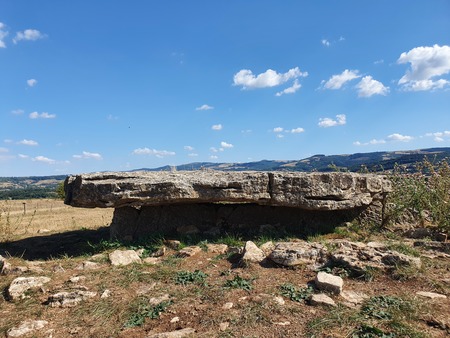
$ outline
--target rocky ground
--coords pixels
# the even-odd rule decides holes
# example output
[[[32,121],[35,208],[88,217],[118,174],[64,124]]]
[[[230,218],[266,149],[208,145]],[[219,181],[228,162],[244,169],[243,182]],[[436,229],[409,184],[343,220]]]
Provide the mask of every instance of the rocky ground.
[[[209,241],[199,238],[158,238],[146,244],[125,245],[105,240],[105,230],[99,230],[96,239],[93,233],[83,231],[39,237],[34,248],[32,239],[2,245],[0,286],[4,292],[0,302],[0,334],[9,337],[306,337],[447,337],[450,333],[450,244],[443,235],[437,236],[427,230],[407,233],[409,237],[426,237],[411,239],[390,232],[382,234],[359,233],[350,227],[337,230],[332,234],[305,239],[267,237],[249,238],[226,236]],[[71,242],[77,249],[69,250]]]

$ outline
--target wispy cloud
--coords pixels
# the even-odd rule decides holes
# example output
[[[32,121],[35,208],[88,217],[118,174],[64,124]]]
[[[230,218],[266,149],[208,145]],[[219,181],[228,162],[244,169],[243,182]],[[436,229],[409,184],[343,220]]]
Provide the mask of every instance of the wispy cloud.
[[[363,142],[357,141],[353,142],[354,145],[359,146],[377,145],[381,144],[385,144],[388,142],[409,142],[415,139],[414,138],[414,137],[406,135],[403,135],[399,133],[395,133],[388,136],[384,139],[373,139],[367,142]]]
[[[184,146],[184,150],[191,151],[195,150],[194,149],[194,147],[187,145],[188,146]]]
[[[53,164],[57,162],[56,161],[52,159],[42,156],[39,156],[32,158],[33,161],[45,163],[49,164]]]
[[[17,109],[13,110],[10,112],[14,115],[20,115],[24,114],[24,110],[20,109]]]
[[[336,114],[336,119],[328,118],[329,117],[324,118],[320,118],[319,121],[318,126],[321,127],[325,128],[343,125],[347,124],[346,123],[346,115],[344,114],[338,114],[337,116]]]
[[[378,140],[377,139],[373,139],[368,142],[363,143],[359,141],[354,142],[353,144],[359,146],[375,145],[380,144],[385,144],[386,142],[386,141],[382,139]]]
[[[448,86],[450,81],[441,77],[450,72],[450,45],[439,46],[437,44],[431,47],[416,47],[407,52],[402,53],[397,61],[398,64],[404,64],[409,63],[410,67],[402,78],[398,82],[402,89],[406,91],[424,91],[437,89],[441,89]]]
[[[330,45],[330,41],[329,41],[326,39],[322,39],[321,42],[321,44],[327,47],[331,46]]]
[[[101,160],[104,158],[98,153],[93,153],[85,151],[83,151],[82,154],[77,155],[73,155],[73,158],[80,159],[90,159]]]
[[[450,140],[450,131],[444,131],[442,132],[438,132],[428,133],[424,135],[427,137],[433,137],[435,142],[443,142],[447,140]]]
[[[138,148],[134,150],[133,150],[132,154],[137,155],[153,155],[159,158],[167,157],[168,156],[172,156],[176,155],[176,153],[172,151],[151,149],[146,147],[144,148]]]
[[[218,156],[214,155],[212,155],[208,157],[213,160],[218,159]]]
[[[188,156],[191,157],[198,157],[198,154],[196,153],[189,153]]]
[[[356,86],[358,92],[358,96],[361,97],[370,97],[374,95],[387,95],[389,92],[389,87],[384,86],[381,82],[375,80],[370,76],[364,76],[361,80]]]
[[[16,44],[20,41],[33,41],[41,39],[42,39],[47,36],[39,31],[34,29],[26,29],[26,30],[19,32],[18,31],[13,39],[13,43]]]
[[[274,129],[273,127],[273,132],[278,133],[283,132],[284,130],[284,128],[282,127],[275,127]]]
[[[308,72],[301,72],[298,66],[289,70],[285,73],[279,73],[274,70],[270,69],[267,70],[263,73],[256,75],[254,75],[252,71],[247,69],[243,69],[236,73],[233,78],[233,85],[242,87],[242,89],[252,89],[273,87],[278,86],[285,83],[290,80],[296,79],[300,77],[304,77],[308,76]]]
[[[195,110],[199,111],[203,111],[210,110],[214,109],[214,107],[207,104],[204,104],[200,106],[195,108]]]
[[[8,149],[4,147],[0,147],[0,153],[5,153],[9,152],[9,149]]]
[[[115,121],[119,119],[119,117],[117,116],[115,116],[111,114],[110,113],[107,117],[107,120],[110,121]]]
[[[235,147],[233,145],[233,144],[228,143],[224,141],[221,142],[221,147],[227,149]]]
[[[28,86],[30,87],[34,87],[37,83],[38,81],[35,79],[29,79],[26,81]]]
[[[215,124],[217,125],[213,125],[211,128],[212,130],[219,131],[223,129],[223,128],[222,124]]]
[[[323,87],[323,88],[333,90],[341,89],[346,83],[350,81],[361,77],[358,70],[351,70],[345,69],[341,74],[337,74],[333,75],[326,81],[322,81]]]
[[[38,142],[37,142],[33,140],[30,140],[24,139],[20,141],[19,140],[18,144],[30,146],[38,146]]]
[[[30,157],[28,155],[20,154],[19,152],[18,157],[22,159],[26,159]]]
[[[292,94],[296,92],[301,88],[301,84],[298,81],[298,79],[296,79],[293,84],[292,86],[287,88],[282,91],[276,93],[275,95],[279,97],[285,94]]]
[[[387,139],[391,141],[395,141],[408,142],[414,139],[412,136],[403,135],[398,133],[395,133],[388,136]]]
[[[6,29],[6,25],[0,22],[0,48],[6,48],[6,45],[4,41],[4,38],[9,34],[7,30]]]
[[[50,114],[46,112],[42,112],[40,115],[38,112],[33,112],[29,114],[29,118],[32,119],[51,119],[56,118],[56,115],[54,114]]]

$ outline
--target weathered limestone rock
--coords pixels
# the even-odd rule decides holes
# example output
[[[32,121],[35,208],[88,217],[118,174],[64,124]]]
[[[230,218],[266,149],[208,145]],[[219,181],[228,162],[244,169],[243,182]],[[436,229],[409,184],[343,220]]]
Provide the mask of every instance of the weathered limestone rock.
[[[228,245],[224,244],[213,244],[207,243],[209,244],[206,244],[208,252],[220,254],[226,254],[228,250]]]
[[[321,305],[331,306],[335,307],[337,305],[336,304],[333,299],[325,294],[313,294],[309,300],[309,303],[314,306]]]
[[[48,304],[52,307],[73,307],[77,305],[84,300],[91,298],[96,296],[98,294],[95,292],[86,291],[80,290],[69,292],[61,292],[53,295],[48,298]]]
[[[242,259],[245,262],[256,262],[258,263],[263,261],[266,257],[265,253],[260,249],[251,241],[247,241],[244,247],[244,253]]]
[[[102,266],[98,263],[89,261],[84,261],[75,268],[77,270],[92,270],[100,268]]]
[[[44,327],[48,324],[48,322],[44,320],[27,320],[23,322],[17,327],[14,327],[8,330],[7,333],[7,337],[19,337],[43,328]]]
[[[433,299],[439,299],[437,298],[446,299],[447,297],[447,296],[442,294],[431,292],[421,291],[417,291],[416,294],[423,297]]]
[[[203,250],[198,246],[188,246],[178,251],[177,256],[182,258],[191,257],[201,252]]]
[[[117,266],[123,266],[128,265],[134,263],[140,263],[142,262],[138,254],[133,250],[116,250],[109,254],[109,258],[111,262],[112,265]]]
[[[335,294],[340,294],[342,291],[343,284],[343,280],[341,277],[337,276],[324,272],[319,272],[316,276],[315,280],[315,284],[317,288],[317,289],[331,292]]]
[[[183,328],[185,329],[175,330],[177,331],[159,333],[153,334],[148,335],[147,338],[181,338],[189,336],[194,334],[195,333],[195,329],[191,328]]]
[[[361,304],[367,299],[369,298],[369,296],[363,293],[361,293],[349,290],[344,290],[340,293],[340,297],[341,297],[345,300],[344,305],[351,307],[355,307]]]
[[[311,243],[304,241],[300,241],[298,242],[285,242],[277,243],[273,251],[270,253],[269,258],[276,263],[286,266],[294,266],[304,264],[314,265],[319,263],[323,263],[323,258],[326,251],[325,247],[318,243]]]
[[[7,295],[8,299],[12,301],[25,298],[25,292],[30,289],[35,289],[41,287],[46,283],[48,283],[51,279],[47,277],[18,277],[12,281],[10,285],[7,290]]]

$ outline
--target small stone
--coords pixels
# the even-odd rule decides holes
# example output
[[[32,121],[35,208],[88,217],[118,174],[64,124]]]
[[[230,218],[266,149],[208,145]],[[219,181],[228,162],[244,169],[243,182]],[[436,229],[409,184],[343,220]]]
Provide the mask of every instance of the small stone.
[[[147,257],[143,259],[143,262],[147,264],[155,265],[161,263],[161,260],[159,258],[155,257]]]
[[[30,289],[36,289],[42,287],[46,283],[48,283],[51,279],[47,277],[18,277],[12,281],[7,291],[7,295],[8,299],[12,301],[25,298],[25,292]]]
[[[157,305],[165,301],[168,301],[170,299],[170,295],[169,294],[165,294],[159,297],[153,297],[148,300],[149,304],[153,305]]]
[[[231,309],[234,305],[232,302],[229,302],[225,303],[222,307],[222,309],[227,310]]]
[[[109,289],[105,289],[102,293],[100,297],[101,299],[108,298],[112,295],[112,293]]]
[[[291,324],[289,321],[284,321],[286,322],[275,322],[272,324],[283,326],[287,326]]]
[[[225,244],[207,244],[207,251],[212,253],[221,254],[226,254],[228,250],[228,246]]]
[[[221,331],[225,331],[229,328],[230,324],[229,322],[221,322],[219,325],[219,330]]]
[[[364,300],[368,299],[370,297],[367,295],[362,293],[358,293],[350,290],[343,290],[340,294],[341,297],[348,303],[353,306],[359,305],[360,304],[364,302]]]
[[[283,297],[279,296],[274,296],[274,298],[273,298],[276,304],[277,303],[279,305],[285,305],[285,299],[284,301]]]
[[[52,231],[48,229],[40,229],[36,232],[40,234],[44,233],[48,233]]]
[[[431,292],[420,291],[415,293],[417,294],[417,295],[428,298],[433,299],[439,298],[442,299],[446,299],[447,297],[447,296],[442,294]]]
[[[336,306],[336,304],[333,299],[332,299],[328,296],[324,294],[313,294],[309,300],[310,304],[314,306],[319,305]]]
[[[85,281],[86,279],[86,277],[84,276],[76,276],[72,277],[68,280],[72,283],[79,283],[81,281]]]
[[[83,262],[74,269],[79,270],[92,270],[100,268],[100,265],[97,263],[89,261],[85,261]]]
[[[4,260],[3,266],[0,273],[2,275],[10,275],[14,274],[19,275],[29,271],[30,270],[28,267],[24,266],[12,266],[9,262],[5,261]]]
[[[136,254],[140,257],[142,257],[143,253],[144,255],[145,250],[146,249],[143,248],[135,250]]]
[[[66,292],[61,292],[53,295],[48,298],[48,304],[52,307],[62,307],[64,308],[69,307],[73,307],[77,305],[82,301],[96,296],[98,294],[95,292],[93,292],[77,290],[78,291]]]
[[[265,253],[260,249],[251,241],[247,241],[244,247],[244,253],[242,259],[245,262],[254,262],[259,263],[265,259],[266,257]]]
[[[179,317],[175,317],[171,319],[170,322],[171,323],[176,323],[180,321],[180,318]]]
[[[178,250],[180,248],[181,244],[181,242],[177,240],[165,240],[164,243],[164,245],[171,249],[176,250]]]
[[[19,337],[43,328],[44,327],[48,324],[48,322],[44,320],[27,320],[23,322],[17,327],[14,327],[8,330],[7,333],[7,337]]]
[[[125,266],[134,263],[141,263],[141,260],[138,254],[133,250],[116,250],[109,254],[109,258],[113,266]]]
[[[343,284],[343,280],[341,277],[337,276],[324,272],[319,272],[316,277],[315,280],[315,284],[318,290],[327,291],[331,292],[335,294],[340,294],[342,290]]]
[[[182,258],[191,257],[201,252],[203,250],[198,246],[188,246],[178,251],[177,256]]]
[[[146,336],[146,338],[181,338],[192,335],[195,333],[195,329],[191,328],[185,328],[183,329],[182,329],[170,332],[157,333]]]
[[[145,284],[135,289],[137,295],[143,295],[147,294],[155,288],[156,284],[156,282],[154,282],[150,284]]]

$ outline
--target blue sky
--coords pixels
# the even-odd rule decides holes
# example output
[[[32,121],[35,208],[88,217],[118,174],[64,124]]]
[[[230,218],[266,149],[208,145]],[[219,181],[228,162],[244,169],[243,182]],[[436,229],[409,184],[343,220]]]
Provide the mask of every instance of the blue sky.
[[[343,1],[274,1],[258,0],[200,1],[100,0],[56,1],[0,0],[0,176],[50,175],[111,170],[125,170],[202,161],[221,162],[245,162],[266,159],[286,160],[303,158],[316,154],[337,154],[450,146],[450,2],[446,0],[420,1],[409,0]]]

